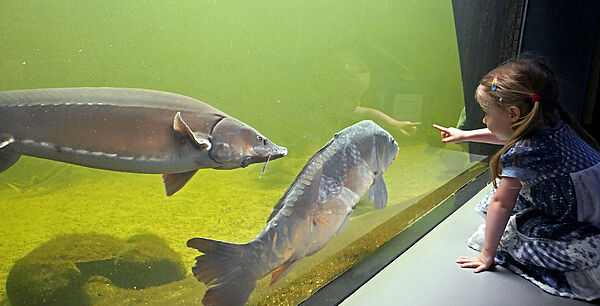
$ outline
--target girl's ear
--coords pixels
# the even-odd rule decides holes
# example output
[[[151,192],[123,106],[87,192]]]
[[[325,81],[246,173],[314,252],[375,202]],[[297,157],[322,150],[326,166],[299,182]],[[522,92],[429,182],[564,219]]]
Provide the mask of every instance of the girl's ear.
[[[511,122],[514,123],[518,121],[521,117],[521,111],[519,107],[514,105],[508,108],[508,112],[510,117]]]

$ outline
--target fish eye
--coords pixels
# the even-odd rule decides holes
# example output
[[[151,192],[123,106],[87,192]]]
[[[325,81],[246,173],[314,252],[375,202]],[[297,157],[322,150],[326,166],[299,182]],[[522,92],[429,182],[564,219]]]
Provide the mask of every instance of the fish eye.
[[[257,135],[256,138],[257,142],[261,143],[266,146],[267,144],[267,139],[259,135]]]

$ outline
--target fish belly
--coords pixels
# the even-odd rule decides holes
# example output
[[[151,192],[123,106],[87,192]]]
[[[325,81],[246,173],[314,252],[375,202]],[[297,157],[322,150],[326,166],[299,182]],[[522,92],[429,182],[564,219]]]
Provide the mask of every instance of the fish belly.
[[[14,150],[20,154],[74,164],[89,167],[108,170],[137,173],[156,174],[162,174],[181,173],[196,170],[201,167],[195,161],[195,159],[174,152],[168,155],[158,156],[148,156],[128,154],[119,155],[114,153],[109,153],[98,151],[82,149],[76,149],[69,147],[62,147],[44,142],[34,142],[30,140],[26,140],[21,142],[17,142],[12,145]]]
[[[123,107],[99,104],[87,105],[72,105],[68,104],[50,105],[39,104],[33,105],[18,105],[0,106],[0,134],[7,134],[14,138],[12,149],[21,154],[103,169],[142,173],[178,173],[203,168],[202,161],[208,161],[206,167],[212,166],[207,152],[194,152],[193,148],[181,142],[173,130],[173,118],[176,112],[171,110],[140,107]]]

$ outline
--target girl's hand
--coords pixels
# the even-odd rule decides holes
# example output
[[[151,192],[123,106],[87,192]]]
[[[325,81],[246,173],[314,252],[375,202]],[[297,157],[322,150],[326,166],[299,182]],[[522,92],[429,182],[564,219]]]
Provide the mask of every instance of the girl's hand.
[[[434,124],[433,123],[433,127],[437,129],[441,132],[442,143],[447,143],[449,142],[458,143],[462,142],[466,140],[466,135],[465,131],[455,128],[451,127],[447,128]]]
[[[492,265],[497,264],[493,257],[487,256],[482,253],[480,253],[478,257],[460,256],[456,261],[460,266],[462,268],[475,268],[474,273],[478,273],[482,271],[488,270]]]

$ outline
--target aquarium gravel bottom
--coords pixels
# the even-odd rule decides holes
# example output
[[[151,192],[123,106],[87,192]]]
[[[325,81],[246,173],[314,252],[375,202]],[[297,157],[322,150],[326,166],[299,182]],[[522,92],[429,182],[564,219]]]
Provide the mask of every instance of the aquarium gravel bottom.
[[[270,163],[261,179],[262,165],[232,171],[200,170],[183,189],[171,198],[165,197],[160,176],[122,173],[92,169],[26,157],[10,169],[0,175],[0,209],[3,225],[0,229],[0,279],[4,284],[15,263],[41,245],[63,235],[78,234],[107,235],[119,241],[126,241],[132,237],[148,235],[157,237],[180,258],[185,272],[183,279],[144,288],[122,288],[113,284],[109,277],[93,276],[86,280],[81,288],[91,304],[100,305],[110,304],[195,305],[200,303],[206,287],[191,275],[191,267],[198,252],[186,247],[186,241],[194,236],[240,243],[249,242],[261,231],[276,202],[283,194],[310,156],[297,156],[292,153],[287,157]],[[272,287],[268,287],[269,277],[262,279],[250,297],[248,304],[295,304],[301,301],[397,233],[391,232],[380,237],[368,237],[369,233],[432,192],[474,166],[481,168],[483,156],[470,155],[459,150],[445,150],[423,144],[410,145],[404,148],[401,143],[400,154],[384,175],[389,194],[388,207],[375,211],[364,199],[358,205],[346,229],[318,253],[305,259],[288,275]],[[0,287],[0,305],[8,304],[6,286]],[[412,214],[416,218],[427,211]],[[410,218],[404,222],[408,224],[416,220]],[[437,203],[429,203],[426,207],[433,207]]]

